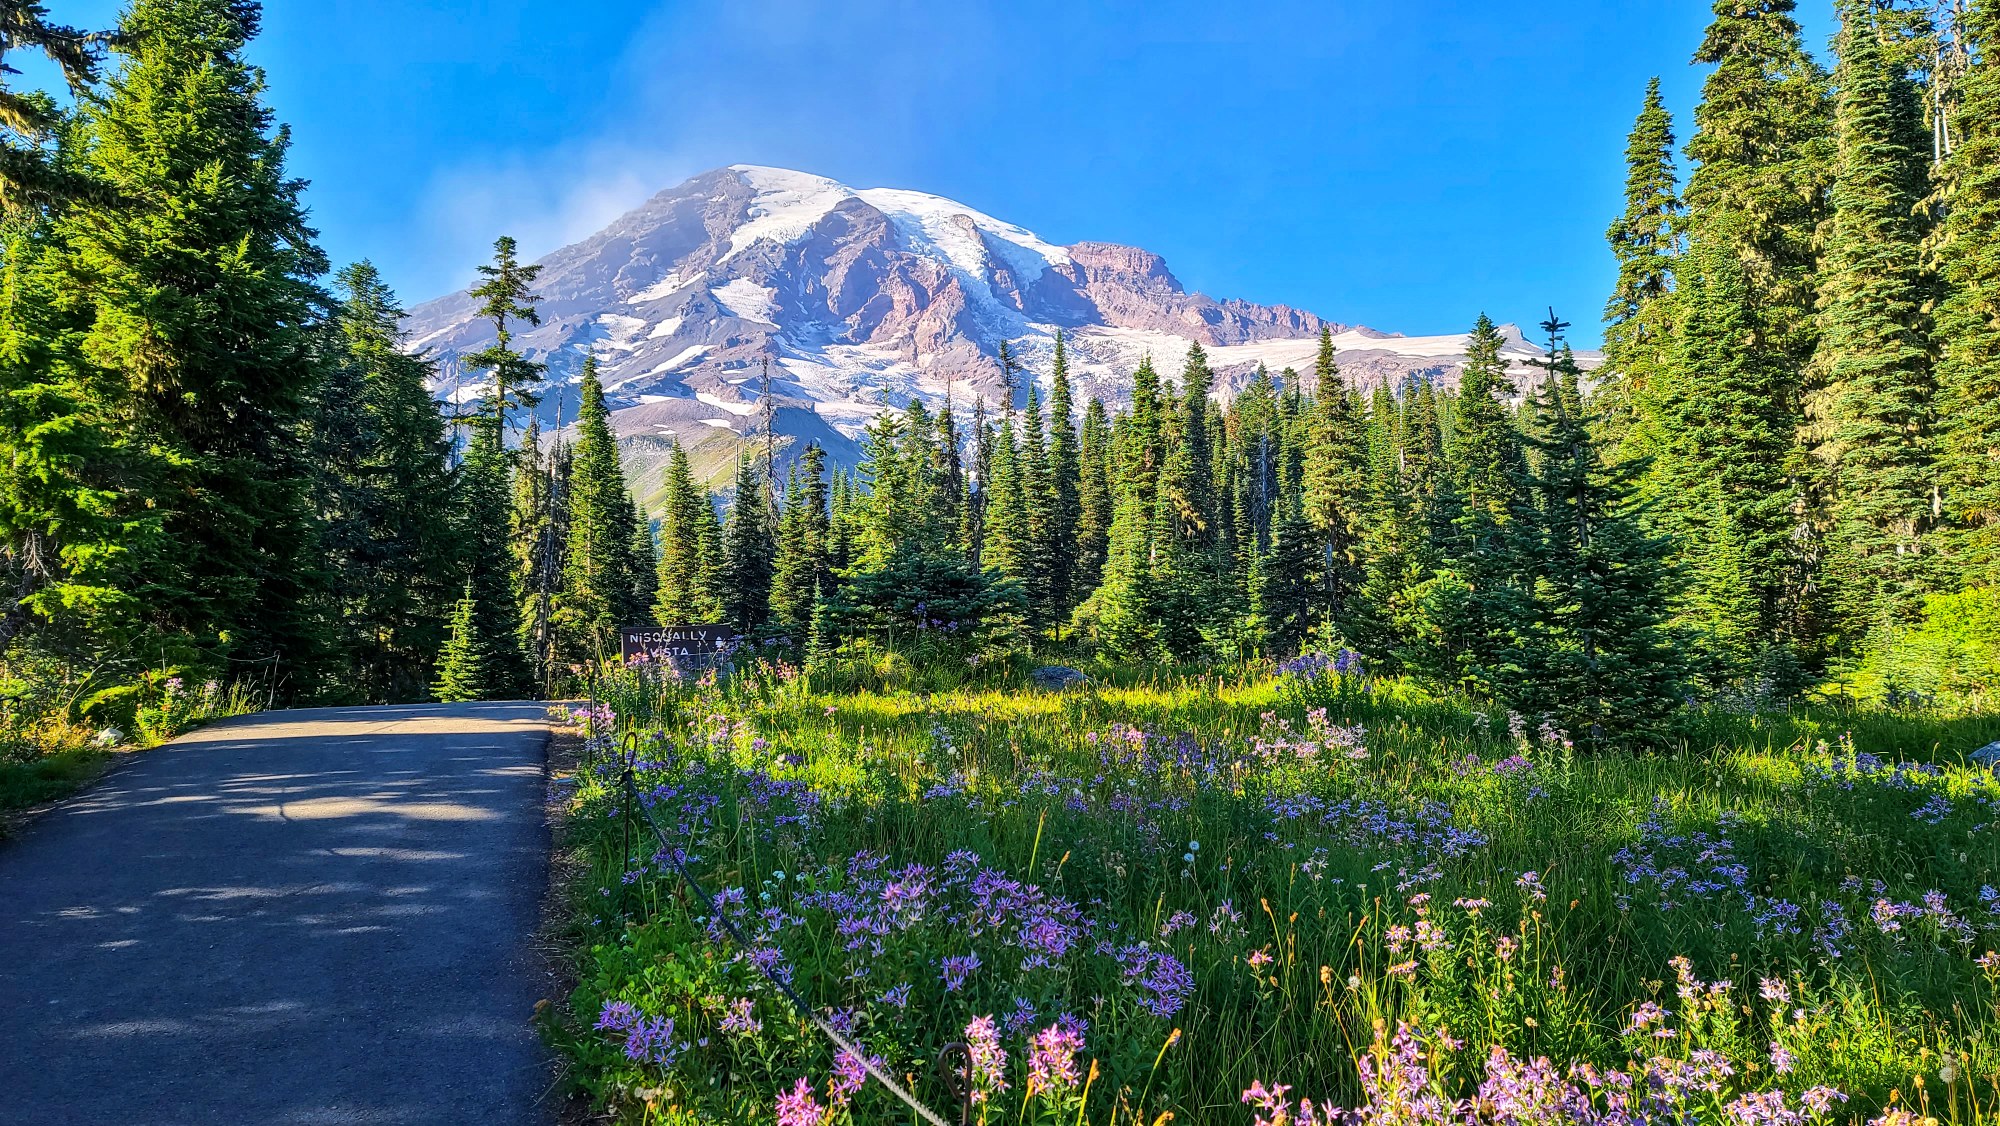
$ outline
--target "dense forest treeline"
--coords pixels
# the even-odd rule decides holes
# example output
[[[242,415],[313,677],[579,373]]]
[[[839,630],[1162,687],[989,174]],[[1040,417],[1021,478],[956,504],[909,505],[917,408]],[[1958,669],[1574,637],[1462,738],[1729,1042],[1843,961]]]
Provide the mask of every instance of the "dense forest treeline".
[[[535,271],[504,238],[474,291],[496,339],[458,365],[485,376],[486,397],[448,418],[428,392],[433,363],[404,349],[396,298],[365,262],[329,276],[245,46],[259,14],[246,0],[139,0],[108,38],[52,26],[38,4],[9,4],[9,48],[44,50],[75,84],[71,109],[41,94],[4,91],[5,294],[0,294],[0,533],[13,596],[1,625],[11,679],[115,705],[162,676],[269,677],[274,694],[296,700],[462,698],[555,691],[574,667],[612,654],[619,624],[723,622],[819,666],[889,649],[974,666],[1035,652],[1163,661],[1356,650],[1369,664],[1460,687],[1589,740],[1649,734],[1683,698],[1777,695],[1991,587],[2000,564],[2000,95],[2000,0],[1975,0],[1940,26],[1926,4],[1844,0],[1832,71],[1807,52],[1789,0],[1723,1],[1694,61],[1712,68],[1685,147],[1653,84],[1629,141],[1626,206],[1608,233],[1619,277],[1606,311],[1606,364],[1580,372],[1551,313],[1546,364],[1510,369],[1484,316],[1456,385],[1350,387],[1328,342],[1311,372],[1262,372],[1224,404],[1198,345],[1170,372],[1141,364],[1128,408],[1076,400],[1060,345],[1051,372],[1028,373],[999,351],[1015,393],[1000,403],[910,404],[871,423],[854,473],[805,448],[777,481],[765,444],[748,442],[722,510],[675,451],[656,528],[628,491],[595,366],[585,366],[579,420],[556,436],[514,427],[545,375],[514,341],[536,319]]]

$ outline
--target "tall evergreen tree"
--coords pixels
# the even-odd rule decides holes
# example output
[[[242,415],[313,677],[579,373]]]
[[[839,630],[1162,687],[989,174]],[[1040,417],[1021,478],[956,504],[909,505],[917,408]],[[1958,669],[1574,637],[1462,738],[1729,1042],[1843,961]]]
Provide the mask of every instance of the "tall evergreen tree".
[[[312,413],[309,444],[319,474],[315,493],[322,530],[321,553],[339,623],[352,694],[367,700],[421,699],[454,604],[457,547],[452,533],[454,476],[443,418],[428,386],[435,367],[428,359],[405,352],[397,300],[372,265],[365,262],[344,268],[337,277],[339,297],[328,371]]]
[[[1807,401],[1812,447],[1826,479],[1833,538],[1847,565],[1829,568],[1827,578],[1851,590],[1848,630],[1855,633],[1880,618],[1907,619],[1919,610],[1921,593],[1932,584],[1930,530],[1937,490],[1932,457],[1932,377],[1927,308],[1934,292],[1922,259],[1923,228],[1917,214],[1929,190],[1929,140],[1918,83],[1887,41],[1894,33],[1869,0],[1842,0],[1836,79],[1839,162],[1833,192],[1835,206],[1820,283],[1818,380]]]
[[[1937,372],[1944,505],[1954,523],[1955,557],[1967,581],[2000,586],[2000,0],[1972,0],[1960,31],[1971,51],[1971,64],[1956,84],[1956,104],[1946,121],[1955,144],[1939,170],[1945,213],[1932,254],[1945,286],[1935,321],[1941,346]]]
[[[1527,468],[1521,439],[1508,404],[1516,389],[1500,351],[1505,339],[1483,313],[1472,331],[1456,403],[1449,451],[1458,475],[1457,492],[1463,502],[1448,558],[1451,571],[1467,585],[1462,603],[1457,603],[1458,620],[1438,623],[1441,632],[1458,640],[1452,645],[1460,681],[1479,694],[1497,694],[1518,673],[1513,659],[1525,613],[1524,579],[1517,521],[1525,499]]]
[[[1306,445],[1302,486],[1302,513],[1313,530],[1320,548],[1312,569],[1318,576],[1316,598],[1318,616],[1346,630],[1355,624],[1354,594],[1362,578],[1361,540],[1367,504],[1368,456],[1365,423],[1357,402],[1347,393],[1337,366],[1330,328],[1323,327],[1315,370],[1317,392],[1304,422]]]
[[[1715,66],[1704,85],[1687,154],[1695,164],[1685,195],[1691,225],[1712,243],[1725,245],[1744,261],[1745,287],[1757,316],[1749,347],[1770,350],[1769,363],[1787,362],[1796,376],[1812,353],[1817,335],[1813,314],[1817,232],[1828,212],[1835,146],[1827,76],[1804,47],[1801,29],[1793,17],[1795,0],[1714,0],[1715,16],[1694,61]]]
[[[825,451],[815,443],[808,445],[795,467],[793,480],[786,489],[786,507],[780,529],[773,582],[772,609],[776,622],[788,629],[801,632],[809,627],[818,602],[833,583],[828,558],[829,517]]]
[[[1795,535],[1797,496],[1791,456],[1797,445],[1792,374],[1785,357],[1742,344],[1756,334],[1756,309],[1744,276],[1746,267],[1727,236],[1711,241],[1705,228],[1697,231],[1680,273],[1681,333],[1671,369],[1647,391],[1662,420],[1662,440],[1648,475],[1649,500],[1655,501],[1657,528],[1673,540],[1677,565],[1688,578],[1675,616],[1694,633],[1697,646],[1724,664],[1709,675],[1739,675],[1763,647],[1793,638],[1800,562]]]
[[[1626,153],[1625,209],[1606,234],[1618,267],[1618,278],[1604,311],[1604,384],[1598,395],[1604,404],[1603,421],[1612,442],[1632,445],[1626,456],[1643,456],[1649,440],[1647,430],[1633,416],[1641,390],[1672,354],[1672,273],[1681,248],[1682,209],[1679,198],[1672,120],[1661,95],[1659,78],[1650,79],[1642,108],[1629,137]]]
[[[746,636],[764,627],[769,620],[773,547],[766,524],[766,505],[759,472],[747,454],[739,456],[731,509],[723,534],[720,576],[723,599],[723,620]]]
[[[510,542],[514,558],[519,605],[517,618],[520,648],[527,656],[529,676],[535,684],[551,689],[564,654],[559,613],[562,603],[569,510],[568,497],[572,456],[570,447],[559,439],[544,444],[537,417],[530,416],[521,448],[510,456],[513,491]],[[566,656],[595,656],[586,650]]]
[[[562,648],[572,658],[601,659],[616,649],[616,631],[633,611],[633,507],[626,484],[595,355],[587,356],[580,378],[580,402],[568,477],[559,605],[555,617]]]
[[[655,619],[662,625],[711,624],[722,620],[717,563],[720,544],[720,530],[714,508],[706,494],[696,484],[685,448],[676,442],[669,456],[662,510]]]
[[[37,93],[13,90],[0,78],[0,214],[17,216],[30,211],[61,206],[81,196],[93,194],[91,182],[76,176],[54,159],[50,144],[63,120],[55,102]],[[8,52],[28,48],[55,64],[73,97],[83,94],[96,86],[106,36],[51,22],[45,5],[35,0],[10,0],[0,7],[0,62]],[[1,63],[0,77],[18,72],[12,65]]]
[[[1080,590],[1081,542],[1083,516],[1084,470],[1075,414],[1074,392],[1069,374],[1065,336],[1059,330],[1056,338],[1049,405],[1047,466],[1051,496],[1049,514],[1049,561],[1052,613],[1055,621],[1062,621],[1088,591]]]
[[[1022,444],[1019,454],[1018,475],[1027,554],[1023,589],[1029,599],[1031,621],[1038,627],[1058,619],[1053,559],[1058,549],[1055,541],[1060,533],[1055,523],[1055,490],[1050,464],[1038,385],[1030,381],[1022,420]]]
[[[460,358],[464,368],[485,372],[492,387],[483,400],[481,425],[488,426],[503,436],[514,410],[533,410],[540,398],[529,387],[544,376],[544,364],[529,360],[512,345],[517,324],[539,326],[538,297],[531,291],[542,267],[519,263],[517,241],[505,235],[495,241],[493,263],[477,267],[483,281],[467,293],[481,302],[477,315],[492,324],[496,339],[485,348]]]
[[[1530,575],[1529,608],[1516,632],[1515,682],[1504,687],[1511,704],[1524,713],[1548,717],[1582,745],[1599,746],[1633,737],[1655,738],[1680,697],[1675,658],[1666,631],[1665,544],[1642,529],[1635,515],[1631,465],[1607,466],[1594,439],[1573,356],[1558,337],[1563,326],[1550,314],[1550,370],[1527,408],[1527,442],[1534,454],[1519,542]]]
[[[327,301],[313,280],[327,268],[300,201],[304,185],[286,173],[288,136],[263,103],[263,76],[243,55],[260,22],[256,5],[226,0],[140,0],[127,11],[113,45],[118,64],[105,93],[79,106],[74,170],[107,202],[59,213],[33,268],[41,270],[61,342],[11,391],[29,455],[56,450],[33,430],[94,414],[114,433],[90,440],[111,475],[85,503],[95,514],[72,529],[46,520],[64,508],[31,484],[24,524],[43,538],[30,565],[60,580],[38,594],[44,614],[79,614],[100,637],[157,640],[139,651],[185,646],[210,655],[274,662],[289,690],[306,696],[327,686],[320,660],[325,646],[307,555],[318,546],[307,497],[311,473],[303,463],[299,428],[320,374],[319,335],[312,327]],[[112,538],[93,541],[93,526]]]
[[[1113,512],[1113,496],[1110,472],[1111,428],[1102,400],[1094,396],[1086,406],[1079,446],[1080,469],[1078,482],[1073,589],[1078,603],[1089,597],[1102,579]]]

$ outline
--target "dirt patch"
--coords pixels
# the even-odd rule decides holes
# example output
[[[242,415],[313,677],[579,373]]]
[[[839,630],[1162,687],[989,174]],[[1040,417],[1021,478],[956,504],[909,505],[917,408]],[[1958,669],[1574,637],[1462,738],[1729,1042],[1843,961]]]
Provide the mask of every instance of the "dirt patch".
[[[569,844],[573,786],[567,783],[581,767],[585,740],[579,727],[555,726],[547,752],[545,815],[550,842],[547,886],[541,904],[541,916],[535,942],[542,979],[542,1000],[536,1008],[561,1010],[578,984],[576,973],[581,952],[571,925],[574,916],[575,888],[588,872],[588,861],[582,851]],[[587,1098],[570,1090],[566,1060],[558,1053],[551,1053],[554,1069],[549,1088],[552,1115],[558,1126],[591,1126],[612,1120],[609,1115],[592,1113]]]

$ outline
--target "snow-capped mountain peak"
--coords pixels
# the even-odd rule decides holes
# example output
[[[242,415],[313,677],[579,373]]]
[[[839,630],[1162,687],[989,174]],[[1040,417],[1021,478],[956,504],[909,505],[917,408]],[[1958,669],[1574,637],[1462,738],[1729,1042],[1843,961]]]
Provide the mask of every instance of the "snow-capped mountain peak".
[[[596,353],[627,446],[669,442],[720,451],[762,423],[761,375],[768,364],[780,433],[825,444],[839,461],[852,459],[852,438],[884,407],[902,408],[911,398],[997,401],[1004,385],[996,356],[1002,340],[1044,381],[1057,332],[1065,334],[1079,393],[1122,402],[1134,367],[1148,353],[1170,379],[1192,342],[1208,348],[1225,395],[1261,363],[1309,372],[1322,326],[1337,332],[1344,376],[1359,381],[1449,377],[1462,357],[1463,337],[1407,338],[1327,322],[1305,311],[1188,293],[1158,256],[1134,247],[1088,242],[1059,246],[1022,227],[942,196],[897,188],[855,188],[809,172],[733,164],[660,192],[598,233],[540,259],[541,326],[516,337],[559,386],[572,378],[586,353]],[[406,324],[412,345],[441,359],[445,395],[463,400],[479,393],[478,374],[458,371],[455,358],[484,346],[493,336],[462,292],[415,307]],[[557,422],[574,400],[551,393],[541,409]],[[1509,356],[1539,354],[1530,344],[1514,341]]]

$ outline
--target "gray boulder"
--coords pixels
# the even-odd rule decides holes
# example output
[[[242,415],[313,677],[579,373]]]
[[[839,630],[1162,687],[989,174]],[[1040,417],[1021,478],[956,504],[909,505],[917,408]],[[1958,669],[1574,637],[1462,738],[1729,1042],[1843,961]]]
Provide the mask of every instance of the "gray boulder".
[[[1044,666],[1034,670],[1031,676],[1036,686],[1044,691],[1061,691],[1088,681],[1088,677],[1078,669],[1061,666]]]

